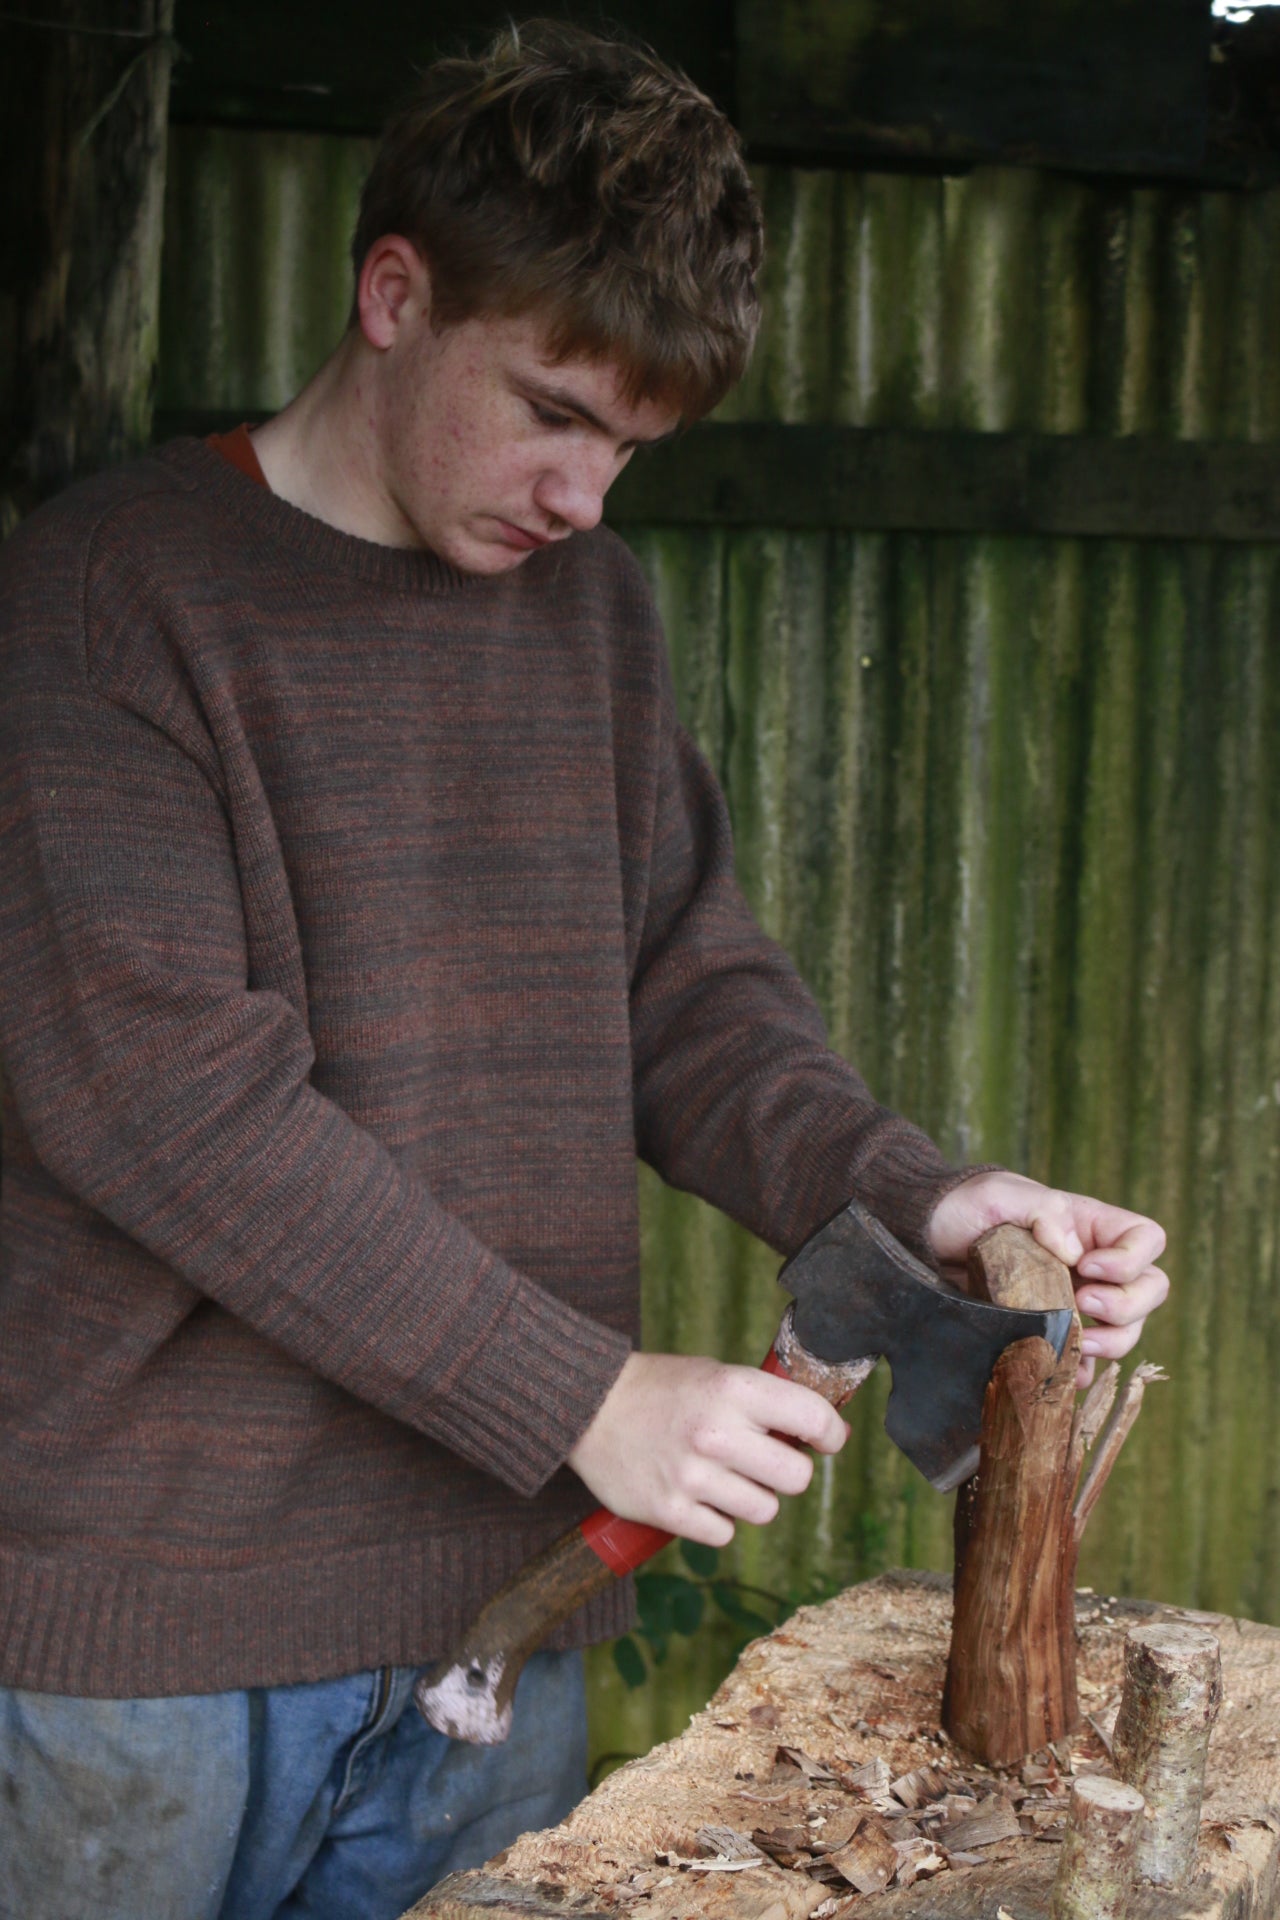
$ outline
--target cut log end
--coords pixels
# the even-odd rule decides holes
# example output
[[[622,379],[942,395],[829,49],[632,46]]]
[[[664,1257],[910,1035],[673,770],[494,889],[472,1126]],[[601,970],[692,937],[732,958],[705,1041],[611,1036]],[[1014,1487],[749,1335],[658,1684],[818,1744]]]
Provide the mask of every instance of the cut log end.
[[[1101,1776],[1084,1776],[1072,1786],[1069,1815],[1051,1898],[1050,1920],[1122,1920],[1134,1880],[1137,1843],[1145,1809],[1142,1793],[1122,1782]]]
[[[1121,1776],[1145,1797],[1150,1810],[1138,1847],[1137,1864],[1139,1875],[1161,1886],[1183,1886],[1195,1871],[1208,1742],[1222,1702],[1221,1651],[1216,1637],[1204,1628],[1188,1624],[1160,1623],[1134,1628],[1126,1638],[1124,1687],[1114,1738],[1116,1764]]]

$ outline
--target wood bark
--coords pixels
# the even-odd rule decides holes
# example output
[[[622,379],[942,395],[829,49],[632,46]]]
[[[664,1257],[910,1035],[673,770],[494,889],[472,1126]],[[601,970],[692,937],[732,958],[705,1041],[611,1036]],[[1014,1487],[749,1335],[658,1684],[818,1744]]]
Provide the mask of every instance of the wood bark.
[[[150,436],[158,330],[159,285],[173,0],[43,0],[3,27],[6,57],[0,60],[0,394],[4,417],[0,457],[0,535],[8,532],[25,511],[74,478],[144,447]]]
[[[984,1403],[979,1474],[956,1497],[955,1623],[943,1705],[942,1725],[957,1744],[990,1766],[1008,1765],[1062,1737],[1078,1723],[1074,1626],[1074,1582],[1078,1546],[1072,1507],[1084,1443],[1074,1421],[1080,1328],[1076,1319],[1060,1358],[1043,1339],[1018,1341],[997,1362]],[[970,1257],[970,1290],[1002,1306],[1055,1308],[1075,1304],[1070,1272],[1020,1228],[1002,1225],[976,1241]]]
[[[1146,1880],[1172,1887],[1183,1886],[1195,1870],[1209,1738],[1222,1704],[1222,1675],[1219,1639],[1206,1628],[1192,1625],[1163,1623],[1133,1628],[1126,1640],[1124,1688],[1114,1738],[1116,1764],[1121,1776],[1143,1795],[1151,1812],[1138,1845],[1138,1870]]]
[[[1135,1875],[1135,1852],[1145,1803],[1140,1792],[1116,1780],[1094,1775],[1077,1780],[1072,1787],[1068,1817],[1050,1903],[1050,1920],[1124,1920]]]

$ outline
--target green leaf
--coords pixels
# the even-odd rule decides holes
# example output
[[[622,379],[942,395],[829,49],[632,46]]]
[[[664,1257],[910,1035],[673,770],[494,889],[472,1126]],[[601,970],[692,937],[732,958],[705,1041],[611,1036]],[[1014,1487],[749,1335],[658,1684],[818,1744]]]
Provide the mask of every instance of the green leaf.
[[[709,1579],[714,1577],[718,1569],[720,1554],[718,1549],[696,1542],[681,1540],[679,1544],[681,1557],[694,1575],[700,1578]]]
[[[772,1631],[772,1623],[745,1604],[734,1587],[725,1583],[715,1583],[711,1590],[715,1603],[728,1618],[739,1625],[748,1628],[752,1635],[766,1634]]]
[[[682,1583],[682,1589],[672,1595],[672,1614],[675,1631],[687,1637],[696,1633],[702,1619],[704,1608],[704,1597],[700,1588],[689,1583]]]
[[[702,1592],[683,1576],[661,1573],[638,1574],[635,1582],[640,1625],[648,1633],[665,1636],[673,1632],[689,1633],[695,1629],[701,1617],[702,1607]],[[692,1626],[683,1623],[692,1620]]]
[[[644,1684],[649,1675],[643,1655],[634,1639],[628,1634],[613,1643],[613,1656],[618,1672],[629,1689],[636,1689]]]

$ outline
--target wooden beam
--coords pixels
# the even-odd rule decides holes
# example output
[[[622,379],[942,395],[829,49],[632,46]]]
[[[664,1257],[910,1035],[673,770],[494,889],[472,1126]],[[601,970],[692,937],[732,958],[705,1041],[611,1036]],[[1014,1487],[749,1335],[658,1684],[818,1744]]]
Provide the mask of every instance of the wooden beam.
[[[509,23],[532,15],[571,18],[599,30],[608,22],[651,44],[724,105],[732,106],[733,0],[615,0],[607,8],[577,0],[547,0],[517,8],[500,0],[435,0],[426,8],[406,7],[403,0],[364,0],[357,14],[344,0],[275,0],[266,8],[257,0],[178,0],[177,34],[185,56],[174,77],[174,119],[376,134],[412,82],[416,70],[438,57],[477,48]]]
[[[1063,166],[1117,174],[1192,174],[1205,163],[1212,17],[1206,0],[991,0],[848,0],[841,6],[814,7],[813,0],[737,0],[739,123],[753,151],[817,154],[846,159],[972,164],[986,162]]]
[[[1001,434],[744,423],[708,425],[633,461],[610,494],[608,517],[612,522],[1040,535],[1268,543],[1280,540],[1280,464],[1271,445],[1089,436]]]
[[[1270,444],[1086,436],[941,432],[767,423],[706,423],[671,443],[636,456],[608,496],[606,517],[612,525],[726,526],[902,532],[973,533],[1268,544],[1280,541],[1280,461]],[[243,411],[197,410],[157,414],[156,437],[221,431],[255,415]]]

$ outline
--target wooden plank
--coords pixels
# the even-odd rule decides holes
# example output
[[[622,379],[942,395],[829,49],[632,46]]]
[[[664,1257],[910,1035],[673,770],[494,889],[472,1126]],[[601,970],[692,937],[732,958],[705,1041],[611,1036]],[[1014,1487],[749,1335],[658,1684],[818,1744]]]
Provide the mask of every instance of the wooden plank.
[[[605,516],[611,524],[1014,534],[1268,544],[1280,540],[1280,461],[1271,445],[1065,436],[914,431],[763,423],[706,423],[670,444],[637,455],[610,492]],[[155,439],[220,431],[256,415],[239,409],[158,413]]]
[[[742,1871],[703,1871],[678,1864],[697,1856],[699,1828],[800,1830],[817,1849],[825,1826],[838,1853],[852,1814],[868,1806],[865,1768],[879,1760],[898,1792],[878,1795],[897,1811],[882,1822],[891,1835],[909,1831],[914,1774],[927,1801],[942,1779],[1005,1811],[1001,1819],[955,1822],[977,1864],[958,1862],[913,1886],[863,1895],[849,1911],[862,1920],[988,1920],[1002,1904],[1022,1920],[1045,1920],[1058,1851],[1059,1809],[1074,1772],[1110,1771],[1103,1740],[1090,1724],[1026,1774],[978,1768],[944,1740],[937,1720],[951,1626],[950,1581],[933,1574],[891,1574],[861,1584],[818,1608],[808,1608],[744,1653],[735,1671],[683,1736],[611,1775],[561,1827],[523,1837],[483,1870],[451,1876],[412,1910],[412,1920],[514,1920],[521,1916],[631,1914],[644,1920],[802,1920],[831,1896],[852,1900],[853,1890],[814,1879],[807,1854],[789,1868],[767,1858]],[[1133,1895],[1130,1920],[1277,1920],[1280,1900],[1280,1629],[1081,1593],[1076,1600],[1082,1706],[1104,1729],[1119,1700],[1125,1631],[1136,1622],[1163,1619],[1211,1624],[1221,1639],[1226,1702],[1210,1746],[1197,1878],[1180,1892],[1143,1886]],[[1018,1838],[1012,1838],[1009,1808],[1018,1803]],[[784,1758],[782,1747],[806,1757],[804,1768]],[[1033,1811],[1043,1794],[1051,1803],[1043,1820]]]
[[[1272,446],[1089,436],[939,432],[761,423],[709,423],[668,445],[636,457],[609,495],[608,518],[624,523],[853,528],[871,531],[975,532],[1145,539],[1268,542],[1280,539],[1280,463]]]
[[[738,118],[752,150],[866,159],[1045,164],[1125,174],[1190,174],[1203,164],[1207,140],[1211,18],[1205,0],[991,0],[847,0],[841,6],[816,6],[813,0],[738,0]]]
[[[1274,68],[1265,13],[1243,23],[1213,21],[1217,53],[1209,65],[1209,9],[1197,0],[1094,0],[1067,10],[1003,0],[962,12],[949,0],[864,0],[820,9],[801,0],[698,0],[618,0],[606,17],[648,41],[742,122],[753,152],[812,162],[913,164],[951,169],[983,159],[1252,186],[1276,181],[1280,168],[1268,99]],[[174,77],[172,109],[175,120],[372,134],[378,131],[418,65],[486,38],[511,16],[496,0],[438,0],[425,14],[390,0],[367,0],[353,32],[351,11],[336,0],[277,0],[266,10],[251,0],[209,0],[198,8],[178,0],[178,35],[184,57]],[[571,0],[554,0],[537,11],[597,22],[598,14]]]
[[[185,57],[174,73],[172,111],[174,119],[375,134],[412,81],[414,71],[437,57],[480,46],[513,18],[569,16],[599,28],[606,14],[553,0],[524,10],[493,0],[436,0],[427,8],[406,7],[401,0],[364,0],[357,14],[342,0],[273,0],[268,8],[253,0],[202,0],[198,6],[178,0],[176,33]],[[618,0],[606,10],[608,21],[648,41],[726,105],[732,89],[732,0],[702,0],[692,8],[680,0]]]

